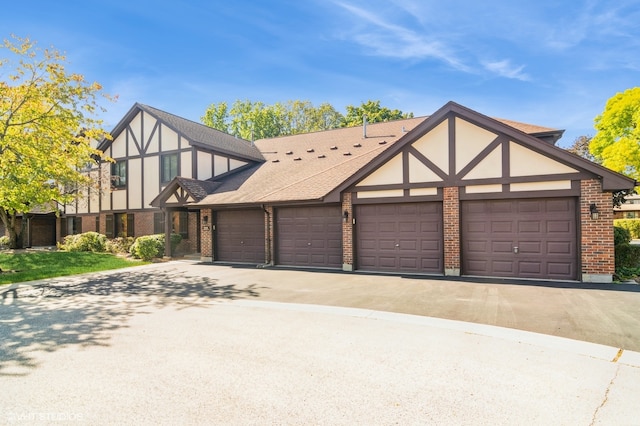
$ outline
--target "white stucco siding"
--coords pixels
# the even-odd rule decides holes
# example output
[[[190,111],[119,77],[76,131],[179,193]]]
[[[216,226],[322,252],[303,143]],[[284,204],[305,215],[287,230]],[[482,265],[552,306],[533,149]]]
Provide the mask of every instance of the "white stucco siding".
[[[443,181],[440,177],[414,156],[410,153],[408,158],[409,166],[409,183],[415,183],[426,182]]]
[[[192,178],[192,151],[182,152],[180,155],[180,162],[181,160],[180,169],[180,176],[190,178]]]
[[[127,132],[123,131],[118,137],[114,139],[111,145],[111,151],[110,156],[113,158],[122,158],[126,156],[126,136]]]
[[[529,176],[546,175],[570,173],[577,173],[577,170],[563,164],[511,141],[509,146],[510,156],[510,166],[511,176]]]
[[[571,189],[571,180],[561,180],[559,181],[533,182],[515,183],[510,184],[510,189],[512,192],[531,191],[554,190],[566,190]]]
[[[177,133],[166,126],[162,125],[161,150],[164,152],[173,150],[177,150],[179,148],[178,137]]]
[[[102,183],[103,190],[101,194],[101,200],[102,210],[111,210],[110,185],[111,182],[110,177],[110,167],[111,163],[102,163],[101,166],[101,173],[103,177],[103,185]]]
[[[403,197],[404,193],[405,192],[401,189],[397,190],[387,190],[365,191],[361,191],[357,192],[357,198],[361,199],[378,198],[399,197]]]
[[[129,209],[138,209],[142,208],[142,189],[143,181],[141,165],[142,160],[139,158],[134,159],[129,159],[128,164],[128,185],[127,187],[129,200]]]
[[[357,187],[375,185],[399,184],[403,183],[403,166],[402,153],[398,154],[386,163],[381,166],[370,175],[358,183]]]
[[[455,118],[455,141],[456,145],[455,154],[456,173],[459,172],[497,137],[497,134],[488,131],[459,118]]]
[[[234,170],[247,164],[247,162],[245,161],[238,160],[234,159],[230,159],[229,162],[229,168],[230,170]]]
[[[416,141],[412,146],[444,172],[448,172],[449,166],[449,138],[448,121],[445,120],[429,132]]]
[[[502,147],[498,146],[483,159],[470,171],[465,175],[463,179],[468,179],[498,178],[502,176]]]
[[[160,156],[144,157],[144,196],[142,208],[150,208],[151,201],[159,194],[160,188],[159,158]]]
[[[201,151],[197,151],[197,179],[204,180],[208,179],[212,177],[212,154]]]
[[[216,155],[214,155],[214,176],[218,176],[229,171],[229,162],[227,157]]]
[[[119,190],[114,190],[112,193],[112,198],[113,202],[112,209],[115,210],[123,210],[127,209],[127,189],[121,189]]]

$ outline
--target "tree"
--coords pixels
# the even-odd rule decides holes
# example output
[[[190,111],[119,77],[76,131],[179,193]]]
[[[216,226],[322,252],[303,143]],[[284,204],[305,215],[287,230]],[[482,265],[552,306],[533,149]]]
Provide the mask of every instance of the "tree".
[[[347,112],[342,123],[342,127],[351,127],[363,125],[363,116],[366,115],[368,123],[382,122],[413,117],[413,113],[404,113],[401,111],[396,109],[392,110],[386,107],[380,107],[380,100],[374,101],[370,100],[357,107],[350,105],[346,106]]]
[[[590,151],[598,162],[611,169],[625,174],[636,179],[640,179],[640,87],[635,87],[615,95],[607,101],[604,111],[595,118],[595,127],[597,131],[590,144]]]
[[[566,150],[591,161],[595,161],[594,156],[590,152],[589,147],[592,137],[590,136],[580,136],[575,139],[573,144]]]
[[[253,140],[329,129],[339,127],[343,116],[329,104],[323,103],[317,108],[309,101],[294,100],[270,105],[258,102],[236,100],[229,110],[226,102],[210,105],[201,120],[206,125],[247,140]]]
[[[0,81],[0,218],[9,232],[10,247],[16,248],[22,245],[21,239],[27,223],[26,216],[36,208],[57,208],[57,204],[68,203],[78,196],[77,189],[91,184],[88,174],[84,172],[88,166],[106,158],[101,152],[91,146],[91,140],[100,140],[108,135],[100,129],[101,121],[94,118],[95,112],[104,110],[98,105],[97,97],[102,88],[98,83],[87,83],[82,75],[67,72],[64,67],[66,58],[55,49],[39,49],[34,41],[13,36],[11,40],[5,40],[0,47],[9,55],[0,61],[0,74],[4,80]],[[18,217],[22,217],[21,226],[17,227]]]

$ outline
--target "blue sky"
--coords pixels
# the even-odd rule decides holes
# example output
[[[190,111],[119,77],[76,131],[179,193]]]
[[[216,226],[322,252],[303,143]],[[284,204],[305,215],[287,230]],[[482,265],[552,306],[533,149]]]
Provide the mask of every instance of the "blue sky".
[[[120,96],[103,117],[109,130],[138,101],[199,122],[208,104],[243,99],[269,103],[297,99],[331,103],[338,111],[370,99],[418,116],[429,115],[451,100],[490,116],[567,129],[558,145],[567,147],[579,135],[593,135],[593,120],[613,94],[640,85],[640,6],[636,0],[536,1],[476,0],[264,0],[193,0],[177,1],[155,0],[64,1],[38,0],[4,4],[0,20],[2,39],[12,34],[32,37],[42,47],[54,46],[68,55],[68,70],[81,73],[89,80],[101,82],[107,93]]]

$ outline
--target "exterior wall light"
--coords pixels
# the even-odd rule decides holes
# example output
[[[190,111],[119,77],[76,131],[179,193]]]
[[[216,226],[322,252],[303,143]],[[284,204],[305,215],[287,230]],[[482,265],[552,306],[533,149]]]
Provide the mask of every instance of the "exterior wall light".
[[[591,203],[589,208],[590,210],[590,215],[592,220],[598,220],[599,218],[599,212],[595,203]]]
[[[346,209],[343,213],[343,220],[346,224],[348,222],[349,214],[349,213]]]

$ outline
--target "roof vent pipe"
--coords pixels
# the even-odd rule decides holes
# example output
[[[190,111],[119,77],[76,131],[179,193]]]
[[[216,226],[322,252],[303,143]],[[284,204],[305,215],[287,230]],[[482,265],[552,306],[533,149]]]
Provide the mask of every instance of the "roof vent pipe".
[[[363,115],[363,138],[367,138],[367,116],[365,115]]]

